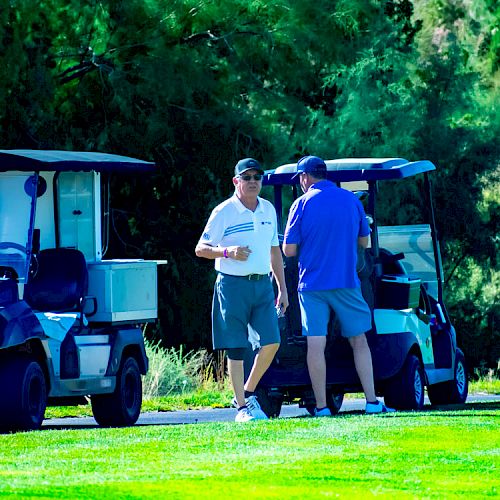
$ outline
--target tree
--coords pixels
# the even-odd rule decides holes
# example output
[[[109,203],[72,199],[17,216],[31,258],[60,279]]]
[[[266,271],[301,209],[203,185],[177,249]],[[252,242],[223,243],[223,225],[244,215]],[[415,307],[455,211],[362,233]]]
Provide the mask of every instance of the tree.
[[[192,4],[186,0],[41,0],[35,9],[27,0],[19,0],[0,10],[2,76],[0,125],[6,147],[53,148],[108,151],[156,161],[160,169],[153,179],[131,178],[124,184],[113,183],[113,237],[109,256],[167,258],[170,264],[160,269],[161,323],[153,334],[168,344],[209,345],[209,319],[213,276],[212,263],[195,259],[193,250],[209,211],[232,191],[232,167],[240,157],[254,156],[271,168],[311,152],[328,158],[352,156],[400,156],[412,159],[429,158],[440,168],[434,184],[446,267],[449,303],[465,345],[477,342],[480,334],[494,343],[498,331],[494,287],[497,271],[498,191],[491,190],[499,160],[498,75],[500,58],[498,26],[500,11],[494,0],[471,2],[436,0],[343,0],[289,1],[233,0]],[[404,191],[388,186],[385,195],[398,210],[398,224],[415,221],[418,185]],[[477,293],[478,315],[464,314],[463,287],[472,286]],[[482,347],[471,357],[474,364],[489,354],[488,363],[494,363],[492,351]]]

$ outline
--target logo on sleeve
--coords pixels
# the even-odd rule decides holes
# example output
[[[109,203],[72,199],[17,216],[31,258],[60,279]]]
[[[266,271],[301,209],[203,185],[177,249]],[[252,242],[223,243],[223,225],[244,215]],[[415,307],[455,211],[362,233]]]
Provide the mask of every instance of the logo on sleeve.
[[[211,238],[209,233],[204,233],[202,237],[205,240],[210,240]]]

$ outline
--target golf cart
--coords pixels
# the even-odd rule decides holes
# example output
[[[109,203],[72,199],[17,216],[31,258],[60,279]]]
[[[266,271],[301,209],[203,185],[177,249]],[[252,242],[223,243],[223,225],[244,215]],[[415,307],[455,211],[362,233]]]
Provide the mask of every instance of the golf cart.
[[[109,216],[109,198],[107,178],[113,172],[138,173],[155,170],[153,163],[110,154],[82,152],[19,150],[1,150],[0,155],[0,425],[1,431],[37,429],[41,426],[47,405],[73,405],[91,402],[94,417],[100,426],[126,426],[134,424],[139,417],[142,401],[141,375],[147,374],[148,365],[141,325],[157,319],[157,262],[140,260],[102,260],[108,241]]]
[[[467,397],[468,385],[464,354],[457,346],[455,330],[450,321],[443,299],[443,273],[431,195],[429,173],[436,168],[430,161],[409,162],[402,158],[326,160],[327,178],[341,187],[354,191],[365,204],[371,230],[369,249],[359,251],[358,270],[363,294],[373,313],[372,330],[366,333],[373,359],[376,394],[384,397],[387,405],[402,410],[421,410],[424,404],[424,387],[432,404],[464,403]],[[285,272],[290,304],[281,324],[281,346],[271,366],[262,379],[257,390],[258,398],[264,411],[270,416],[278,416],[283,402],[298,401],[313,414],[315,403],[306,362],[306,340],[302,335],[297,289],[298,277],[297,258],[285,258]],[[383,199],[377,200],[379,183],[390,180],[403,180],[420,174],[424,176],[425,196],[423,203],[427,213],[428,224],[380,227],[377,223],[377,203],[383,203]],[[346,339],[341,337],[333,313],[330,320],[326,348],[328,405],[333,415],[340,410],[345,393],[362,391],[354,365],[352,350]],[[265,173],[263,183],[273,188],[279,228],[283,233],[286,220],[283,201],[297,198],[299,194],[298,179],[292,178],[296,171],[296,164],[287,164]]]

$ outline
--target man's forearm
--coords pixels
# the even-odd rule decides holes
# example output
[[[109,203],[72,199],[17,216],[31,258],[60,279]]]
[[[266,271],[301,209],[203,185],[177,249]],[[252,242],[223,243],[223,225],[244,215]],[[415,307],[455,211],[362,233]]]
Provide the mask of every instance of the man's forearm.
[[[222,247],[216,247],[203,243],[198,243],[195,249],[195,254],[199,257],[210,259],[214,259],[218,258],[225,257],[225,252],[227,252],[227,249]]]
[[[369,237],[368,236],[364,236],[362,237],[358,237],[358,246],[359,246],[365,249],[368,247],[369,239]]]
[[[283,261],[279,247],[272,247],[271,252],[271,269],[280,291],[286,291],[286,284],[284,272],[284,268]]]

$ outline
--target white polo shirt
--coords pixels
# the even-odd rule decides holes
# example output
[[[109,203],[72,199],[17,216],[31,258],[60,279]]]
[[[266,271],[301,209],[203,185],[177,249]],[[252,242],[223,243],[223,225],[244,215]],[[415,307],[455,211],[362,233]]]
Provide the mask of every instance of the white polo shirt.
[[[243,276],[250,274],[267,274],[271,271],[270,262],[270,254],[271,246],[278,246],[277,218],[274,206],[268,201],[258,196],[258,204],[254,212],[245,207],[235,194],[231,197],[214,208],[205,227],[200,242],[219,247],[240,246],[249,246],[251,253],[247,261],[239,261],[229,258],[215,258],[215,270],[229,275]]]

